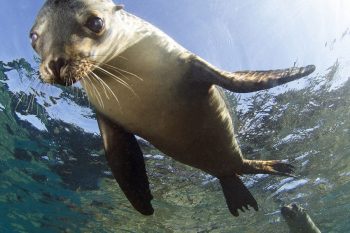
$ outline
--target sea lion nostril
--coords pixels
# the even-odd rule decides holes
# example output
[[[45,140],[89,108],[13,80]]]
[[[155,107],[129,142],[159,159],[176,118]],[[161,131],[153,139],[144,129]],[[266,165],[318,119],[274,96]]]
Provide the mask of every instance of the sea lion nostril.
[[[49,63],[49,67],[54,75],[56,76],[54,77],[60,78],[61,72],[61,70],[66,64],[67,63],[65,59],[61,58],[60,58],[55,61],[50,61]]]

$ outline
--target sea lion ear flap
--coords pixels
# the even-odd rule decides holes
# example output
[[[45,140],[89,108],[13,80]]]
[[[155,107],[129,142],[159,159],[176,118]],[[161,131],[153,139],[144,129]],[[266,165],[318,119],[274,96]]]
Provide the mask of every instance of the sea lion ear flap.
[[[124,9],[124,5],[123,5],[117,4],[119,5],[114,6],[114,11],[116,12],[120,10]]]

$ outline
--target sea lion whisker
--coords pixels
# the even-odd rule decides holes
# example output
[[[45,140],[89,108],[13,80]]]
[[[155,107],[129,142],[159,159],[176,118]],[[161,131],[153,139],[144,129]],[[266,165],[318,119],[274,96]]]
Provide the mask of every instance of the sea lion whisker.
[[[115,57],[117,58],[121,58],[127,61],[128,61],[128,58],[124,57],[120,55],[119,55]]]
[[[112,69],[110,70],[118,72],[118,74],[123,75],[121,76],[127,80],[130,80],[130,78],[126,76],[121,73],[114,67],[108,64],[103,64],[102,62],[100,66],[99,64],[99,67],[106,70],[107,72],[107,69]]]
[[[23,101],[24,93],[23,91],[20,96],[20,98],[19,98],[14,110],[16,113],[18,106],[19,108],[20,103]]]
[[[81,78],[81,81],[84,86],[89,85],[85,82],[87,81],[83,78],[82,80]],[[90,102],[90,99],[88,93],[87,93],[87,97]],[[88,92],[87,88],[84,88],[85,93],[86,92]],[[86,75],[85,78],[87,78]]]
[[[38,104],[35,105],[36,109],[36,114],[39,118],[39,109]],[[40,93],[41,93],[43,88],[45,85],[43,85],[43,84],[39,82],[40,83],[39,92]]]
[[[69,87],[69,89],[71,89],[73,93],[73,98],[74,96],[74,88],[71,86],[74,84],[73,77],[72,79],[70,72],[68,75],[69,77],[66,83],[67,87]]]
[[[119,82],[124,85],[128,85],[128,83],[124,80],[110,72],[102,67],[101,66],[93,65],[94,67],[95,68],[100,70],[106,74],[107,74],[117,79],[118,81]],[[128,78],[124,76],[127,80]]]
[[[83,84],[89,88],[85,88],[85,90],[88,94],[89,91],[91,93],[91,97],[97,98],[96,97],[95,93],[91,85],[91,81],[89,76],[88,75],[84,77],[86,78],[84,79],[82,79]],[[87,78],[87,82],[86,80]]]
[[[117,102],[119,106],[120,107],[121,107],[120,102],[118,98],[114,92],[104,81],[102,81],[104,80],[99,77],[95,74],[95,73],[91,72],[94,76],[95,75],[96,79],[98,77],[104,84],[111,93]]]
[[[27,96],[29,95],[24,95],[24,100],[22,101],[23,105],[23,107],[29,106],[28,105],[28,101],[30,97]]]
[[[104,105],[101,94],[100,93],[97,89],[95,84],[93,83],[94,81],[93,82],[92,77],[88,76],[88,80],[90,81],[90,88],[91,86],[94,93],[95,93],[95,97],[97,100],[99,104],[103,109],[104,107]]]
[[[33,112],[35,112],[35,107],[37,107],[37,104],[34,104],[37,102],[33,101],[32,104],[30,111]],[[41,96],[39,95],[41,88],[41,84],[38,84],[39,87],[36,89],[39,90],[39,94],[38,92],[35,92],[36,97],[38,98]],[[35,115],[38,116],[38,114]]]
[[[105,63],[102,63],[103,66],[106,66],[116,71],[120,74],[124,76],[125,77],[127,77],[120,72],[123,72],[132,76],[135,77],[141,81],[145,81],[142,78],[135,74],[125,70],[117,67],[115,66],[110,65]]]
[[[32,103],[34,100],[35,95],[31,94],[29,98],[27,99],[29,100],[27,105],[27,109],[24,111],[27,113],[31,111],[30,106],[31,108]]]
[[[105,55],[99,54],[101,55],[92,55],[86,56],[86,58],[93,57],[104,57],[106,58],[111,55]],[[114,58],[120,58],[126,60],[124,61],[128,61],[128,58],[125,57],[120,55],[118,55]]]
[[[28,108],[27,106],[26,112],[32,111],[33,109],[34,101],[36,96],[38,96],[37,92],[34,90],[37,90],[39,85],[40,85],[40,81],[39,83],[38,81],[34,89],[32,88],[31,87],[32,91],[29,103],[28,104]]]
[[[96,87],[97,86],[93,84],[94,80],[93,82],[94,79],[90,76],[88,76],[90,75],[86,76],[89,80],[91,83],[91,85],[94,91],[97,95],[96,94],[96,99],[97,99],[101,107],[104,108],[104,103],[102,99],[102,97],[99,91]]]
[[[27,99],[26,98],[27,98],[25,94],[27,93],[25,92],[28,92],[34,81],[35,80],[29,80],[29,84],[27,86],[24,91],[21,92],[20,97],[15,108],[15,112],[16,111],[20,104],[20,103],[25,102],[26,102]],[[25,101],[23,101],[23,99],[24,97],[25,99]]]
[[[124,80],[123,80],[119,77],[112,73],[98,66],[95,66],[95,67],[108,75],[111,75],[108,77],[111,77],[113,79],[117,82],[121,84],[131,91],[135,96],[139,98],[139,97],[129,84]]]
[[[43,98],[45,97],[45,93],[49,93],[48,90],[47,92],[48,87],[51,92],[50,92],[50,96],[52,96],[52,85],[47,85],[46,83],[40,82],[41,86],[40,87],[40,91],[41,95],[39,95]],[[37,114],[37,116],[43,118],[43,120],[47,122],[48,120],[47,114],[43,114],[46,112],[44,112],[45,108],[39,108],[42,106],[38,104],[36,104]]]
[[[141,77],[135,74],[123,69],[116,67],[114,68],[121,72],[123,72],[127,74],[132,75],[134,77],[135,77],[141,81],[144,81]]]
[[[95,74],[96,73],[91,72],[92,76],[97,79],[100,83],[104,91],[105,95],[109,101],[109,94],[108,96],[107,91],[105,85],[107,85],[100,77]]]
[[[33,95],[31,104],[30,108],[30,112],[32,112],[34,108],[35,104],[35,102],[37,95]]]
[[[34,81],[35,80],[29,80],[29,83],[24,90],[25,91],[20,92],[20,96],[16,106],[15,109],[16,112],[17,108],[19,105],[23,100],[23,98],[26,92],[28,92],[29,89],[32,85]],[[13,101],[11,100],[17,96],[17,94],[13,94],[10,100],[11,103]],[[21,81],[22,83],[22,80]]]
[[[76,100],[77,97],[77,93],[76,88],[72,85],[74,85],[74,81],[71,77],[70,82],[71,80],[70,87],[72,89],[73,95]]]
[[[96,86],[93,82],[94,82],[93,77],[89,76],[90,79],[92,83],[92,86],[95,91],[96,94],[97,92],[97,97],[99,98],[97,98],[101,107],[104,108],[104,102],[101,95],[100,91],[98,90]]]
[[[112,69],[112,70],[117,72],[118,74],[122,76],[122,78],[124,78],[126,80],[130,80],[130,78],[125,75],[118,70],[114,67],[110,66],[112,67],[108,67],[108,65],[106,68]],[[99,66],[100,68],[104,69],[103,67]],[[108,71],[107,70],[107,69],[104,70]]]
[[[28,109],[30,105],[31,98],[32,96],[30,92],[28,97],[28,95],[25,95],[25,100],[23,101],[24,105],[23,107],[26,107],[27,105],[27,109],[25,111],[27,114],[28,110]]]
[[[69,77],[67,84],[66,82],[67,86],[71,87],[74,83],[74,81],[72,77]]]

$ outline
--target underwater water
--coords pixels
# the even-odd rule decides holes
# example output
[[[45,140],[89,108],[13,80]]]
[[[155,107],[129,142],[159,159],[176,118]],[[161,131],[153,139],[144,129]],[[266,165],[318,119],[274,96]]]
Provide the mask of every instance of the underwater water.
[[[173,2],[157,0],[143,1],[124,1],[127,10],[155,24],[185,46],[217,66],[226,70],[273,69],[300,65],[315,64],[317,69],[313,74],[300,80],[270,90],[247,94],[237,94],[226,92],[234,122],[236,135],[245,157],[252,159],[286,159],[296,167],[296,177],[280,177],[264,175],[244,176],[243,180],[259,204],[259,212],[250,211],[243,213],[237,218],[232,217],[228,210],[218,181],[204,173],[179,163],[166,156],[144,141],[140,141],[144,154],[154,200],[155,215],[148,217],[142,216],[132,208],[114,180],[106,163],[94,113],[79,85],[68,88],[44,85],[38,78],[38,63],[28,41],[28,33],[37,12],[44,1],[3,0],[0,4],[0,9],[8,9],[0,15],[2,24],[0,41],[0,232],[241,232],[290,232],[279,211],[282,205],[295,202],[304,207],[322,232],[350,233],[350,15],[350,3],[346,0],[245,1],[178,0]]]

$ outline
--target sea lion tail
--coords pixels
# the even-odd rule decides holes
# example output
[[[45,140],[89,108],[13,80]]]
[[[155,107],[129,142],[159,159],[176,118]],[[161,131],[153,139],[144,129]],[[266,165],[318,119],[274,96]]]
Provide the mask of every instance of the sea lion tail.
[[[294,166],[288,163],[278,160],[243,160],[243,164],[241,173],[244,174],[269,174],[285,176],[295,176],[292,174],[294,171]]]
[[[253,207],[257,212],[258,210],[258,206],[256,201],[252,195],[237,175],[231,175],[233,176],[219,177],[219,180],[225,197],[228,208],[232,215],[236,216],[237,218],[239,215],[238,210],[239,208],[242,212],[246,211],[243,209],[249,210],[249,206]]]
[[[195,55],[192,55],[192,60],[191,76],[200,78],[199,82],[212,84],[220,86],[230,91],[238,93],[243,93],[254,92],[267,89],[293,81],[306,76],[314,72],[316,68],[314,65],[310,65],[303,67],[293,67],[285,69],[270,70],[262,71],[247,71],[229,72],[223,71],[215,67],[199,57]]]

